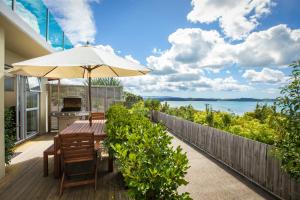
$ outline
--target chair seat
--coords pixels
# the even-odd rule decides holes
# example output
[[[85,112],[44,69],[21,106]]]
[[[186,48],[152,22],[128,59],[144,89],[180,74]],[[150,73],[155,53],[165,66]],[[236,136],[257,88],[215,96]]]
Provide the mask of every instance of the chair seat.
[[[92,156],[87,156],[83,157],[79,157],[70,159],[65,159],[64,162],[69,164],[70,163],[76,163],[80,162],[93,161],[95,158]]]

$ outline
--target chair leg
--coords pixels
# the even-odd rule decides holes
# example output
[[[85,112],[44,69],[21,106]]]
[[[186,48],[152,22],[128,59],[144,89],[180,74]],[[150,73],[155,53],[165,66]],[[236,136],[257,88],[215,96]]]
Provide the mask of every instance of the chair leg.
[[[95,171],[95,179],[94,183],[95,181],[94,185],[95,183],[94,187],[96,188],[94,188],[95,192],[97,188],[97,184],[98,172],[98,158],[96,158],[96,162]]]
[[[47,177],[48,175],[48,154],[44,152],[43,156],[44,164],[43,168],[44,166],[44,177]]]
[[[65,172],[63,172],[63,173],[60,185],[60,190],[59,195],[60,197],[63,193],[64,186]]]

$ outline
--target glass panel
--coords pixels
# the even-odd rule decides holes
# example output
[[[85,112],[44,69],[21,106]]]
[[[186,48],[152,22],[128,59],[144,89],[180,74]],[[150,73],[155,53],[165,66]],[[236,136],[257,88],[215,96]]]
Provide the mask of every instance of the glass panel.
[[[45,38],[46,38],[46,22],[47,8],[41,0],[16,0],[15,8],[15,12],[30,26],[38,33]]]
[[[26,94],[27,102],[27,108],[37,108],[38,106],[38,93],[31,92],[27,92]]]
[[[49,14],[49,41],[48,41],[52,46],[54,48],[58,50],[63,50],[62,46],[63,42],[63,32],[52,14]]]
[[[47,21],[47,10],[48,10],[46,6],[42,0],[15,0],[15,12],[34,30],[46,39]],[[63,31],[61,27],[57,22],[51,12],[49,12],[48,39],[48,43],[54,48],[58,50],[63,50]],[[64,48],[69,49],[73,47],[73,46],[68,37],[65,35],[64,42]],[[12,9],[12,0],[1,0],[11,9]]]
[[[41,91],[40,84],[40,80],[38,78],[34,77],[27,77],[27,87],[26,89],[30,91]]]
[[[34,111],[27,111],[27,133],[30,132],[28,133],[33,132],[37,132],[38,130],[38,122],[37,124],[38,116],[38,111],[36,110],[32,110]]]
[[[70,42],[69,38],[65,36],[64,41],[64,49],[68,49],[73,48],[73,44]]]
[[[14,91],[14,78],[9,77],[5,77],[5,91]]]
[[[11,8],[12,8],[12,0],[3,0],[5,4]]]

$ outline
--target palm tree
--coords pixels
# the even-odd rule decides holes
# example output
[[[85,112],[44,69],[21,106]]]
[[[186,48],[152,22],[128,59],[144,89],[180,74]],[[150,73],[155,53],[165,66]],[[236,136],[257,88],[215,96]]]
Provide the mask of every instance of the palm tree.
[[[121,81],[116,78],[110,77],[112,78],[92,78],[91,83],[92,86],[122,86]],[[88,85],[88,80],[86,80],[85,84]]]

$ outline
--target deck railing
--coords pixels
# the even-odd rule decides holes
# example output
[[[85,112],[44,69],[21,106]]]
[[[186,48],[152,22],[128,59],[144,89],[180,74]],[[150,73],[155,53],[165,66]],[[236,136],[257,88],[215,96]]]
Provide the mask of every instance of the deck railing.
[[[188,143],[192,146],[205,152],[220,162],[226,165],[251,181],[280,198],[290,200],[300,199],[300,183],[293,179],[281,169],[279,161],[271,154],[270,150],[272,146],[256,141],[235,135],[213,128],[182,119],[178,117],[166,114],[156,111],[152,112],[152,119],[156,122],[161,122],[174,134]]]
[[[53,48],[58,50],[69,49],[73,47],[73,45],[60,26],[57,22],[52,14],[42,0],[1,0],[29,25],[29,26],[43,37]]]

